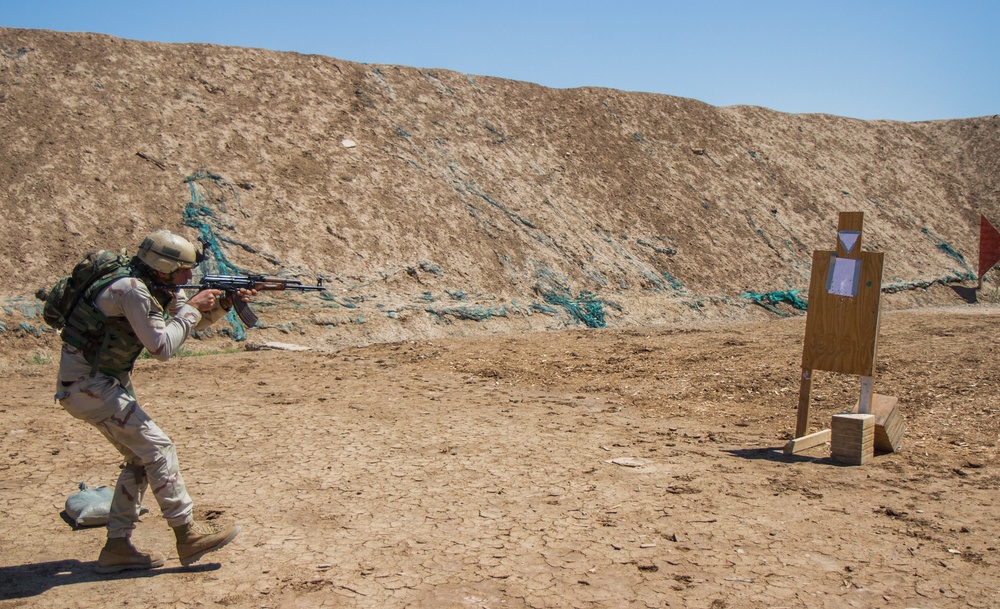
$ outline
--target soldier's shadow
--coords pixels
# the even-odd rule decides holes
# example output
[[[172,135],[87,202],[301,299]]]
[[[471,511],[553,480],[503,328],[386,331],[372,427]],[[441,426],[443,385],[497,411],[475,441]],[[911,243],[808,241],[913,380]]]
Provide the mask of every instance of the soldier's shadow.
[[[73,559],[0,567],[0,600],[27,598],[37,596],[50,589],[60,586],[89,582],[122,579],[137,579],[169,574],[213,571],[222,568],[220,563],[208,563],[186,567],[181,566],[165,567],[149,570],[134,570],[111,574],[99,574],[95,571],[96,561],[83,562]]]

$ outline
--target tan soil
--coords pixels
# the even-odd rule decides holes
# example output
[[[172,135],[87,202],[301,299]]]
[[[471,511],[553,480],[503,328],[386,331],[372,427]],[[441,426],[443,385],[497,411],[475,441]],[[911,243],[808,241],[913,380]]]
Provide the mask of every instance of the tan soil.
[[[899,607],[993,607],[1000,582],[997,323],[996,270],[974,289],[980,213],[1000,222],[1000,118],[910,124],[779,113],[755,107],[714,108],[693,100],[596,89],[556,90],[481,76],[237,48],[139,43],[100,36],[0,28],[0,365],[7,397],[0,404],[0,607]],[[234,544],[187,570],[173,556],[170,533],[151,501],[136,539],[171,556],[162,570],[107,577],[93,573],[103,529],[72,530],[59,513],[78,483],[113,484],[118,460],[96,431],[68,416],[52,400],[58,338],[40,324],[33,296],[93,247],[133,249],[144,234],[158,227],[209,230],[227,261],[243,269],[329,281],[329,295],[264,295],[253,304],[263,323],[243,336],[227,324],[186,344],[200,357],[139,361],[135,380],[141,399],[178,446],[187,482],[201,514],[243,525]],[[834,464],[828,444],[794,457],[780,452],[794,430],[805,316],[787,304],[759,307],[742,294],[807,291],[812,250],[833,248],[838,211],[866,212],[865,248],[887,254],[875,392],[896,397],[906,426],[902,449],[861,467]],[[818,372],[810,428],[819,429],[858,399],[858,378]],[[572,305],[597,304],[607,328],[586,328]],[[270,341],[302,345],[309,351],[250,350]],[[202,214],[185,226],[185,209]]]
[[[995,339],[1000,308],[890,313],[884,319],[876,392],[899,397],[905,424],[903,448],[860,468],[832,463],[828,444],[792,457],[780,451],[794,428],[803,319],[706,327],[551,332],[499,337],[389,343],[329,352],[250,351],[176,359],[163,365],[142,359],[135,378],[156,419],[178,444],[187,482],[200,510],[243,525],[241,537],[197,568],[181,569],[154,503],[135,538],[171,556],[153,575],[96,576],[92,569],[105,534],[102,528],[73,530],[58,515],[75,483],[113,484],[117,459],[95,430],[70,418],[51,402],[53,364],[10,363],[5,369],[9,397],[0,413],[3,457],[2,607],[188,606],[297,607],[993,607],[1000,564],[998,529],[998,351]],[[829,427],[830,415],[852,406],[859,392],[857,377],[817,373],[811,428]]]

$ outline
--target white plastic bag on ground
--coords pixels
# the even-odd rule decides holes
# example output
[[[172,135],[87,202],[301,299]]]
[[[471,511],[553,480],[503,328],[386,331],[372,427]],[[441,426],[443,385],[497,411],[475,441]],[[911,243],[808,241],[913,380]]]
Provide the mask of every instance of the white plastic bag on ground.
[[[66,500],[65,509],[68,516],[77,526],[91,526],[106,525],[108,518],[114,490],[106,486],[101,486],[94,488],[87,488],[86,482],[80,482],[79,491],[70,495]]]

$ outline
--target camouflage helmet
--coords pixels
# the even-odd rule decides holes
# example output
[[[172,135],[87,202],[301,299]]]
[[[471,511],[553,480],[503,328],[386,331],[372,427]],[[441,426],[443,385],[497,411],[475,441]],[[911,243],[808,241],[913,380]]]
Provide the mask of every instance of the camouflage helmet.
[[[202,259],[201,254],[192,243],[180,236],[167,230],[158,230],[151,233],[141,242],[137,256],[140,261],[152,270],[167,274],[172,273],[181,268],[194,268]]]

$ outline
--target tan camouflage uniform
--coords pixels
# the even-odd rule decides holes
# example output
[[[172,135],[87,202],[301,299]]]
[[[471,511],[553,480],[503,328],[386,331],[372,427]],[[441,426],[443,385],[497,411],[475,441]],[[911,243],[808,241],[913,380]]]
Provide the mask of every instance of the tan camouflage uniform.
[[[115,489],[108,522],[108,538],[128,537],[135,527],[144,493],[149,486],[169,526],[176,527],[192,522],[193,503],[185,488],[174,445],[137,402],[129,375],[111,376],[100,373],[92,374],[92,368],[80,350],[63,343],[55,397],[68,413],[95,426],[125,458]],[[186,296],[180,290],[169,306],[168,317],[142,281],[131,277],[123,277],[108,285],[96,299],[97,308],[108,317],[125,317],[152,358],[165,361],[175,354],[192,331],[206,328],[227,314],[220,305],[205,315],[186,303]]]

